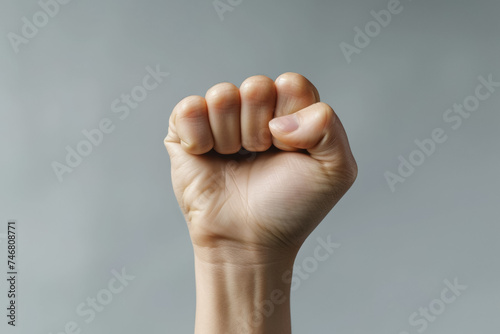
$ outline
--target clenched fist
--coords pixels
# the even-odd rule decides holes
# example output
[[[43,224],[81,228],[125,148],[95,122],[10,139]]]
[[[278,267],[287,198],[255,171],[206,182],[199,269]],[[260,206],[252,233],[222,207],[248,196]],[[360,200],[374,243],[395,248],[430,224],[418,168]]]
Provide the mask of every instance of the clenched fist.
[[[303,76],[293,73],[284,73],[274,81],[264,76],[256,76],[246,79],[239,88],[229,83],[221,83],[210,88],[204,97],[192,96],[185,98],[176,105],[172,113],[165,144],[171,158],[172,176],[174,191],[187,222],[195,253],[197,296],[196,333],[236,333],[246,327],[246,333],[289,333],[289,303],[271,303],[273,312],[266,318],[259,312],[259,305],[266,305],[269,311],[269,300],[288,300],[290,282],[282,281],[282,273],[291,268],[297,252],[306,238],[350,187],[356,178],[357,168],[342,124],[330,106],[321,102],[316,88]]]
[[[297,249],[311,232],[349,188],[356,178],[357,170],[342,124],[330,106],[321,102],[316,88],[303,76],[293,73],[284,73],[275,82],[264,76],[249,77],[239,88],[229,83],[221,83],[209,89],[205,97],[191,96],[181,100],[173,110],[165,143],[171,158],[174,191],[187,222],[194,247],[240,247],[246,249],[266,249],[276,250]],[[241,153],[242,148],[249,152]]]
[[[184,99],[175,107],[170,118],[169,130],[165,143],[171,158],[173,188],[187,222],[194,247],[211,248],[224,246],[281,251],[298,248],[310,233],[351,186],[357,175],[356,163],[351,153],[343,126],[330,106],[321,102],[316,88],[303,76],[293,73],[284,73],[275,82],[264,76],[256,76],[246,79],[239,88],[229,83],[218,84],[208,90],[205,97],[191,96]],[[255,154],[239,152],[242,148]]]

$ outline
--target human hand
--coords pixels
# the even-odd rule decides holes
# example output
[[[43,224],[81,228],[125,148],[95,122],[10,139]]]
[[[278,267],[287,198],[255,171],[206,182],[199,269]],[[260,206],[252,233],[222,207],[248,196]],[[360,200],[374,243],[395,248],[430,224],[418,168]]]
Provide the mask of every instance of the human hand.
[[[320,102],[316,88],[303,76],[293,73],[284,73],[275,82],[264,76],[254,76],[245,80],[239,89],[230,83],[222,83],[214,86],[207,91],[205,98],[198,96],[187,97],[177,104],[172,113],[165,144],[171,158],[174,191],[187,222],[195,252],[221,249],[244,250],[244,254],[263,251],[277,255],[296,252],[305,239],[350,187],[357,176],[357,167],[350,150],[346,134],[340,121],[329,105]],[[242,146],[249,151],[258,153],[249,160],[248,155],[237,154]],[[226,261],[217,256],[217,261]]]

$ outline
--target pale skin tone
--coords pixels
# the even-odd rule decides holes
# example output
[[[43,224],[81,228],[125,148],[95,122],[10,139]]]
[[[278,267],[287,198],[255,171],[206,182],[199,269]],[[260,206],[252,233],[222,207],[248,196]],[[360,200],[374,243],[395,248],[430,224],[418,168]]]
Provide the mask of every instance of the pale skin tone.
[[[290,305],[290,282],[283,274],[292,269],[296,254],[307,237],[353,184],[357,174],[357,166],[350,149],[345,131],[338,117],[330,106],[321,102],[317,89],[304,77],[295,73],[284,73],[274,81],[264,76],[254,76],[245,80],[239,88],[229,83],[218,84],[209,89],[204,97],[190,95],[176,105],[171,115],[165,144],[171,159],[172,180],[175,194],[187,222],[195,256],[197,302],[195,328],[195,334],[247,333],[254,334],[291,334]],[[241,148],[254,153],[240,152]]]

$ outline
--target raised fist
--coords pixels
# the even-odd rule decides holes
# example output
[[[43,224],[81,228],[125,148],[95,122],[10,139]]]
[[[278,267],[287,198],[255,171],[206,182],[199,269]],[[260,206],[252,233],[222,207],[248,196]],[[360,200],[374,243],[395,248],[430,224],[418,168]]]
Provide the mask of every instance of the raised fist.
[[[321,102],[317,89],[304,77],[295,73],[284,73],[274,81],[264,76],[256,76],[246,79],[239,88],[229,83],[218,84],[209,89],[204,97],[192,96],[185,98],[176,105],[171,115],[165,144],[171,158],[172,178],[175,194],[186,219],[196,255],[204,257],[204,252],[220,252],[215,256],[206,256],[212,261],[267,261],[260,254],[275,256],[296,252],[307,237],[350,187],[357,176],[357,167],[349,147],[347,136],[339,119],[330,106]]]

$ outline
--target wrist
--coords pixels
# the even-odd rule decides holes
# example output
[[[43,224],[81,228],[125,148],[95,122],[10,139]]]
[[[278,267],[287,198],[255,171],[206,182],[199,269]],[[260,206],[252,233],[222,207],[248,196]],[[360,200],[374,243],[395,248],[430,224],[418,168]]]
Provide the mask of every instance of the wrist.
[[[284,278],[285,274],[292,271],[296,252],[278,252],[259,249],[235,247],[231,248],[201,249],[195,247],[195,263],[197,299],[195,333],[200,334],[224,333],[247,334],[287,334],[291,333],[290,314],[290,282]]]

